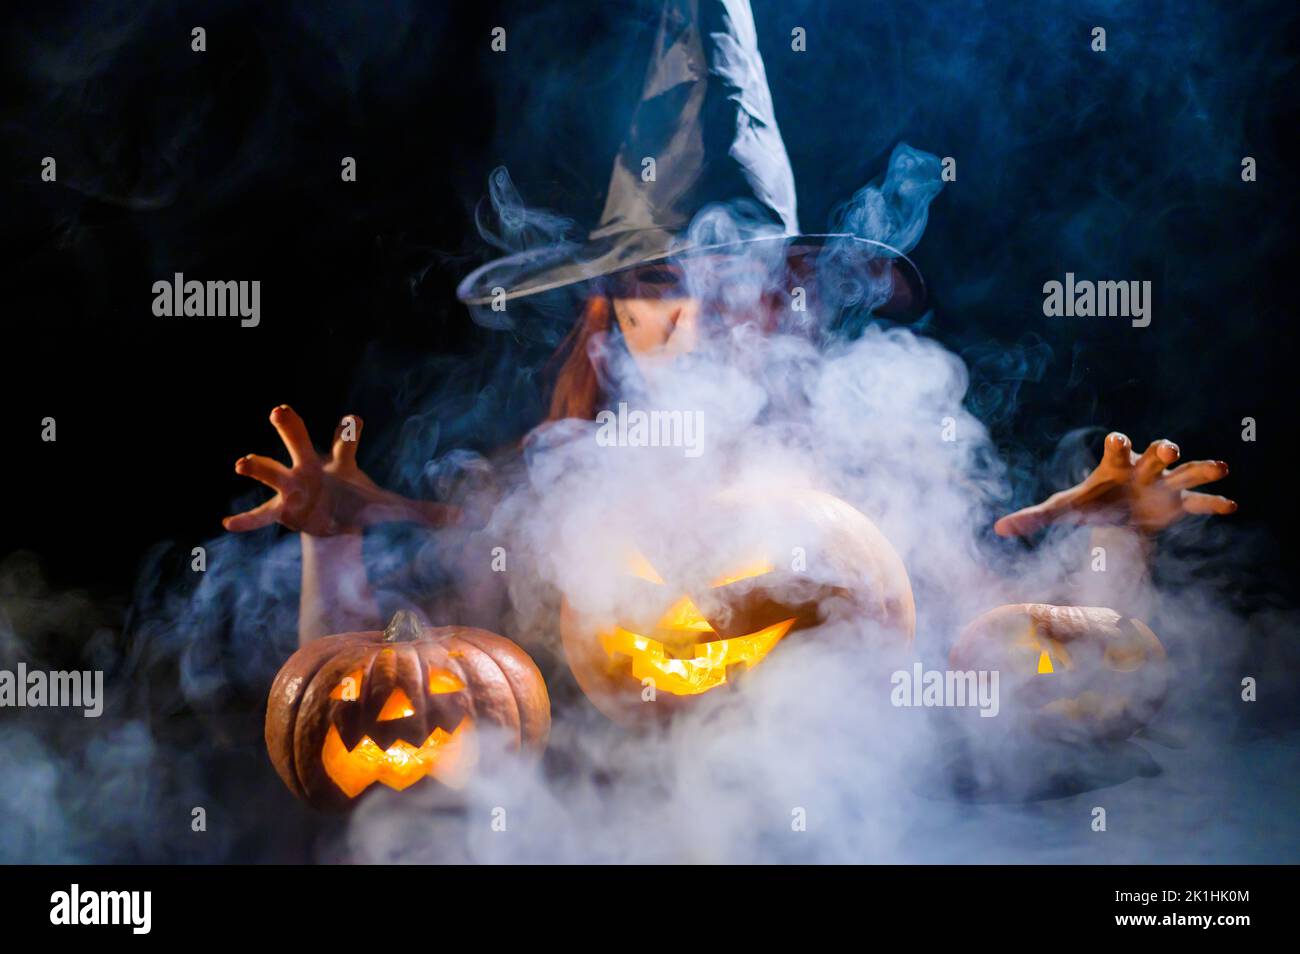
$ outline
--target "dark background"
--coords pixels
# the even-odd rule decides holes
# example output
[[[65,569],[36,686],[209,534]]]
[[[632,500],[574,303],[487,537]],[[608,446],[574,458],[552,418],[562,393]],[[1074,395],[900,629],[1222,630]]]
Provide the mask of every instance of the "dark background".
[[[214,533],[242,483],[231,472],[237,455],[278,450],[264,415],[281,401],[300,409],[322,441],[341,412],[360,411],[376,433],[402,414],[397,369],[437,353],[500,354],[515,345],[474,326],[452,295],[456,281],[489,253],[471,219],[491,168],[505,162],[527,203],[560,210],[587,225],[598,214],[609,167],[645,67],[655,4],[329,4],[51,4],[6,13],[6,117],[4,404],[11,426],[4,550],[35,549],[58,581],[116,591],[130,585],[140,553],[159,538],[194,542]],[[970,402],[1026,467],[1073,425],[1125,428],[1138,444],[1169,435],[1191,456],[1225,457],[1234,470],[1224,489],[1242,500],[1238,523],[1291,521],[1290,488],[1279,476],[1293,446],[1292,187],[1280,136],[1294,125],[1295,60],[1282,43],[1294,16],[1286,4],[1151,3],[1141,5],[1006,3],[771,4],[758,0],[755,13],[779,119],[795,169],[805,229],[824,228],[834,206],[879,174],[895,141],[958,158],[958,181],[945,187],[917,255],[938,306],[931,332],[967,357],[976,379]],[[1155,320],[1147,330],[1108,320],[1045,320],[1041,284],[1070,270],[1085,278],[1151,278],[1155,287]],[[262,280],[263,324],[154,318],[151,283],[172,275]],[[537,410],[517,394],[501,432],[524,430]],[[809,30],[809,52],[789,51],[790,23]],[[1108,27],[1108,52],[1087,49],[1093,23]],[[490,53],[489,31],[506,25],[510,51]],[[189,28],[207,26],[208,52],[189,51]],[[1240,182],[1240,156],[1258,159],[1259,182]],[[357,157],[358,182],[340,182],[341,156]],[[59,182],[39,181],[43,155],[58,159]],[[1241,443],[1241,417],[1259,420],[1259,442]],[[55,416],[60,440],[42,444],[39,421]]]
[[[238,455],[280,452],[265,415],[279,402],[294,405],[323,443],[340,414],[359,411],[368,423],[360,459],[378,481],[392,483],[399,436],[417,414],[428,457],[461,445],[485,451],[535,424],[542,404],[540,367],[562,328],[548,321],[506,332],[477,328],[453,296],[458,279],[492,253],[473,221],[490,169],[505,163],[526,202],[592,223],[646,62],[657,5],[651,2],[349,3],[67,3],[7,9],[4,39],[3,374],[5,506],[0,551],[6,570],[8,594],[78,594],[73,609],[37,631],[50,661],[85,659],[97,628],[128,631],[133,590],[182,576],[190,547],[221,535],[219,517],[264,496],[232,472]],[[1233,470],[1221,491],[1241,501],[1232,531],[1254,542],[1240,588],[1290,592],[1296,515],[1290,476],[1295,444],[1294,175],[1284,133],[1296,126],[1293,3],[827,3],[754,1],[761,47],[799,189],[803,228],[822,230],[837,205],[879,174],[897,141],[958,160],[958,177],[937,199],[916,257],[933,293],[935,312],[923,329],[966,358],[973,377],[968,404],[987,422],[1014,469],[1017,505],[1064,485],[1052,452],[1073,427],[1123,428],[1141,448],[1156,436],[1176,439],[1187,457],[1226,458]],[[1152,279],[1155,299],[1152,326],[1134,330],[1125,319],[1044,319],[1041,285],[1070,271],[1089,279]],[[181,270],[187,278],[261,280],[262,325],[245,330],[236,319],[166,319],[153,316],[151,284]],[[508,53],[489,50],[493,26],[508,28]],[[1088,49],[1094,25],[1108,28],[1108,52]],[[808,53],[790,51],[791,27],[808,30]],[[190,51],[190,28],[207,28],[207,53]],[[357,158],[358,182],[340,181],[341,157]],[[39,180],[44,155],[58,159],[58,182]],[[1258,182],[1241,182],[1240,159],[1257,159]],[[40,420],[57,418],[58,442],[42,443]],[[1245,416],[1258,420],[1258,442],[1240,440]],[[168,717],[187,719],[183,698]],[[242,698],[256,717],[258,693]]]

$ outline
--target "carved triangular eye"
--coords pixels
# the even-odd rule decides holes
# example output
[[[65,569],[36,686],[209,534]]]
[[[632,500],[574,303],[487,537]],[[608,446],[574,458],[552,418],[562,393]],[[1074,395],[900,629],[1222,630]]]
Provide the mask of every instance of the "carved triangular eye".
[[[331,692],[329,698],[337,701],[354,702],[358,700],[362,684],[363,672],[358,668],[347,675]]]
[[[429,694],[444,694],[462,691],[466,688],[464,682],[455,674],[448,670],[431,668],[429,672],[428,689]]]
[[[664,581],[645,557],[639,552],[633,551],[628,558],[628,568],[630,573],[639,578],[658,585],[663,585]]]
[[[765,575],[774,571],[775,567],[770,561],[763,560],[753,563],[720,578],[711,584],[711,588],[717,588],[743,580]]]
[[[377,717],[376,721],[391,721],[409,717],[415,714],[415,710],[407,694],[401,688],[396,688],[391,693]]]

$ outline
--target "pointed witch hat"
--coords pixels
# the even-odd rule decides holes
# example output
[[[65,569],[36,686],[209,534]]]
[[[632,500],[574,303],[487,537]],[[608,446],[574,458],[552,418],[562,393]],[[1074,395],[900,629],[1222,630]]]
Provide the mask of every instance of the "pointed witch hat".
[[[787,256],[816,257],[816,268],[833,275],[835,284],[856,286],[855,303],[889,316],[916,315],[924,309],[925,285],[915,265],[897,248],[848,233],[799,234],[793,174],[775,116],[748,0],[666,0],[645,84],[630,129],[615,162],[600,223],[583,241],[554,243],[498,258],[473,271],[457,287],[458,298],[471,306],[516,299],[684,256],[736,253],[760,243],[782,243]],[[690,229],[697,213],[716,203],[745,210],[744,236]],[[642,176],[648,159],[654,159],[654,176]]]

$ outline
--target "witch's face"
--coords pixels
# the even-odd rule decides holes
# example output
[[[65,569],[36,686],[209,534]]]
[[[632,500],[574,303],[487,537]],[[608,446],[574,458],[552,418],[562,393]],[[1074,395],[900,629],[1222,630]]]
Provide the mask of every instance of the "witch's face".
[[[612,290],[611,297],[614,313],[627,346],[635,361],[644,368],[694,350],[697,340],[697,323],[700,307],[698,299],[687,294],[684,288],[681,271],[677,266],[667,264],[639,269],[621,278]]]
[[[762,261],[737,255],[707,255],[691,257],[689,276],[679,264],[665,262],[645,266],[615,275],[607,289],[628,351],[643,370],[696,349],[704,324],[715,330],[757,321],[770,326],[772,304],[768,296],[776,284],[769,266]]]

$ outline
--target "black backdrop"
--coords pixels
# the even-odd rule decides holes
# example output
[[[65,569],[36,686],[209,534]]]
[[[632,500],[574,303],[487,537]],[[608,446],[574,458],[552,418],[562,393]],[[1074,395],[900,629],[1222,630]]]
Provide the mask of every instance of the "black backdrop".
[[[487,33],[490,8],[478,4],[414,15],[402,35],[383,39],[341,32],[310,45],[310,12],[279,5],[229,4],[189,16],[143,7],[108,66],[78,78],[80,43],[69,34],[109,30],[91,9],[29,13],[10,39],[24,54],[14,61],[24,112],[12,183],[11,245],[6,250],[11,298],[4,397],[19,420],[59,422],[56,444],[25,441],[8,471],[13,506],[6,526],[5,549],[30,548],[41,554],[58,580],[119,589],[130,585],[143,550],[158,539],[201,540],[220,531],[219,519],[240,487],[231,465],[242,453],[278,451],[265,417],[271,406],[290,401],[316,427],[340,414],[362,351],[372,341],[417,353],[475,347],[474,328],[454,302],[454,282],[473,247],[467,211],[480,189],[494,115],[479,48],[465,37]],[[229,321],[169,321],[152,316],[149,286],[176,271],[262,280],[264,320],[253,330]],[[61,181],[47,190],[19,170],[55,154]],[[54,77],[29,44],[38,39],[64,43]],[[189,51],[189,20],[208,25],[208,53]],[[356,156],[361,173],[353,185],[339,180],[341,156]],[[348,42],[382,44],[377,63]],[[412,278],[431,265],[426,281],[411,293]]]
[[[491,167],[506,162],[527,201],[592,221],[645,60],[653,3],[400,5],[190,4],[55,4],[8,12],[5,240],[4,404],[10,424],[4,550],[36,550],[59,582],[119,592],[131,584],[140,553],[158,539],[202,540],[243,487],[231,471],[237,455],[277,449],[264,415],[277,402],[293,403],[323,440],[337,415],[355,409],[381,427],[396,411],[357,382],[367,348],[387,359],[501,348],[501,337],[475,327],[453,299],[455,281],[488,253],[471,219]],[[1287,18],[1261,4],[1239,18],[1204,4],[1156,4],[1141,13],[1047,5],[883,4],[869,15],[854,5],[756,3],[756,13],[776,105],[797,174],[805,228],[822,226],[835,205],[879,172],[896,140],[959,158],[959,178],[937,201],[918,254],[938,305],[931,332],[966,356],[976,379],[970,400],[1020,462],[1040,461],[1069,426],[1125,428],[1138,443],[1167,434],[1194,456],[1225,457],[1234,469],[1224,489],[1243,503],[1237,522],[1291,527],[1290,488],[1281,476],[1294,440],[1291,224],[1296,204],[1282,156],[1296,71],[1280,44]],[[1154,327],[1137,332],[1121,322],[1046,322],[1040,310],[1042,282],[1066,272],[1153,276],[1157,289]],[[264,321],[254,330],[227,321],[158,319],[151,314],[151,282],[174,273],[262,280]],[[803,57],[788,50],[788,22],[806,25],[814,44]],[[1110,52],[1087,51],[1088,23],[1110,25]],[[1261,163],[1258,183],[1240,183],[1237,160],[1250,153]],[[509,53],[490,53],[489,31],[507,25]],[[1240,442],[1241,417],[1258,418],[1260,441]],[[189,29],[207,26],[208,52],[190,52]],[[40,159],[56,156],[59,182],[40,182]],[[343,155],[358,158],[358,182],[339,181]],[[40,420],[57,418],[58,443],[41,443]]]
[[[53,590],[85,590],[93,621],[118,626],[149,550],[169,541],[179,555],[216,534],[235,497],[258,497],[231,469],[239,454],[279,452],[265,413],[282,401],[297,407],[322,442],[340,413],[360,411],[376,435],[401,424],[410,366],[439,355],[481,369],[483,353],[526,354],[532,369],[551,339],[478,329],[454,299],[455,282],[488,254],[473,217],[490,169],[505,162],[527,201],[591,222],[644,68],[654,3],[557,3],[305,4],[47,4],[6,11],[3,384],[5,502],[0,554],[35,553]],[[1242,502],[1234,531],[1259,541],[1241,583],[1289,587],[1296,516],[1289,473],[1295,444],[1294,197],[1283,134],[1294,127],[1295,59],[1284,44],[1296,17],[1289,4],[1129,4],[756,3],[761,45],[798,183],[804,227],[821,228],[837,204],[879,173],[896,141],[959,158],[959,178],[937,199],[916,257],[933,289],[936,311],[926,330],[968,359],[974,377],[970,401],[1016,466],[1019,502],[1053,489],[1052,450],[1070,427],[1123,428],[1139,443],[1168,435],[1191,457],[1224,457],[1233,469],[1222,490]],[[1151,277],[1157,286],[1153,327],[1137,331],[1118,321],[1050,322],[1041,315],[1041,284],[1070,270],[1095,278]],[[156,318],[151,283],[173,274],[262,280],[262,324]],[[525,370],[479,443],[527,428],[541,406]],[[1087,50],[1093,23],[1109,26],[1109,52]],[[375,438],[362,454],[382,480],[384,442]],[[809,53],[789,50],[790,24],[808,29]],[[508,27],[509,53],[490,52],[490,29]],[[340,182],[340,157],[357,157],[358,182]],[[1241,156],[1257,157],[1259,182],[1240,181]],[[190,27],[207,28],[207,53],[190,51]],[[58,159],[58,182],[40,181],[41,158]],[[1240,420],[1256,418],[1260,440],[1243,444]],[[43,417],[57,419],[58,442],[40,441]]]

